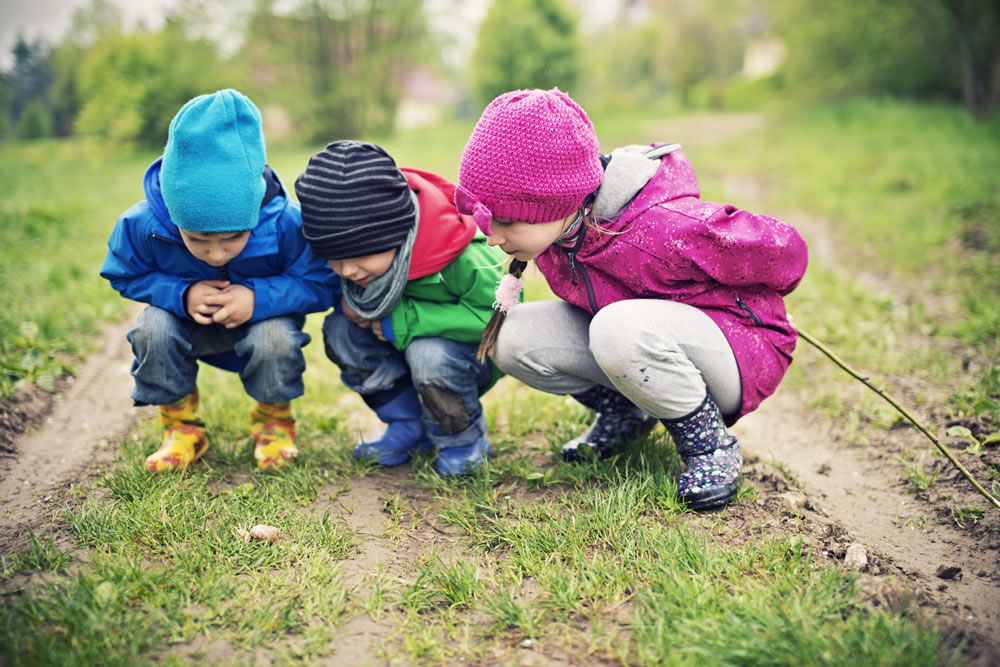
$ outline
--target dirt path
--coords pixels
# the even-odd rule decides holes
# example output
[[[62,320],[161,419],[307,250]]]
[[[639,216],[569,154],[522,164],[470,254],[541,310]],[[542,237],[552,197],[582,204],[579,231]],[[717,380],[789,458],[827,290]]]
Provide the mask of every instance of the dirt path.
[[[54,397],[49,411],[29,416],[29,430],[14,441],[14,454],[0,458],[0,552],[6,553],[30,531],[36,531],[56,519],[69,499],[71,487],[82,484],[114,459],[115,445],[142,417],[152,415],[149,409],[123,408],[131,391],[132,381],[129,370],[133,354],[124,337],[141,308],[137,306],[126,321],[103,329],[99,340],[98,351],[91,355],[65,390]]]

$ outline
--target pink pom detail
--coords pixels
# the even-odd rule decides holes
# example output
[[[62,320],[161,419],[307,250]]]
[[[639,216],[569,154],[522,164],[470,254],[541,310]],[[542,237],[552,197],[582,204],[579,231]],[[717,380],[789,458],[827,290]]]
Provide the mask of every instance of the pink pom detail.
[[[492,213],[489,208],[479,201],[474,205],[472,214],[475,222],[481,231],[487,236],[491,236],[491,227]]]
[[[505,314],[518,304],[520,295],[523,288],[523,283],[521,279],[508,273],[503,276],[499,282],[496,292],[496,300],[493,308]]]

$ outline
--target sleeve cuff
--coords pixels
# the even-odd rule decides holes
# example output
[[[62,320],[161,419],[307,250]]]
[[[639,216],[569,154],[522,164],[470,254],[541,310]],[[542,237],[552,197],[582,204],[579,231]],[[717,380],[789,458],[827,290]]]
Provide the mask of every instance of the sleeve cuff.
[[[385,339],[394,343],[396,339],[391,315],[392,314],[384,316],[381,320],[382,330],[382,334]]]

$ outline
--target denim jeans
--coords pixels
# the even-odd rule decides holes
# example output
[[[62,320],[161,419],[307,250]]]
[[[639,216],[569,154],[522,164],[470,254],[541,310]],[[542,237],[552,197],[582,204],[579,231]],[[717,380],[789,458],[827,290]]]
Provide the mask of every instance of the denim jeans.
[[[301,330],[305,320],[304,316],[277,317],[249,323],[230,329],[220,325],[200,325],[192,320],[180,318],[170,312],[150,305],[140,314],[135,328],[126,333],[135,357],[131,370],[136,384],[132,396],[136,405],[163,405],[174,401],[192,392],[196,384],[199,359],[228,355],[235,364],[212,364],[237,370],[248,394],[257,401],[271,403],[291,400],[304,394],[302,375],[306,367],[302,349],[312,338]]]
[[[490,366],[476,359],[477,344],[460,342],[440,337],[417,337],[402,351],[397,350],[391,343],[378,339],[370,330],[359,327],[347,319],[342,313],[334,312],[327,316],[323,329],[328,356],[341,368],[341,379],[347,387],[367,397],[392,391],[395,386],[400,392],[411,383],[421,398],[421,417],[430,440],[439,449],[471,445],[485,434],[485,421],[479,395],[491,382]]]

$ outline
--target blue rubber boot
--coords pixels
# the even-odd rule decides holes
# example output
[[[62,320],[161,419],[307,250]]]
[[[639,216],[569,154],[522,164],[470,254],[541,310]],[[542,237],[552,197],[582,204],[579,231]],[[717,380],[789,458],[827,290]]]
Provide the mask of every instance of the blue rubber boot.
[[[577,462],[583,460],[580,450],[581,446],[590,448],[600,460],[606,459],[615,453],[619,445],[626,440],[648,432],[656,426],[657,419],[645,413],[619,392],[600,385],[596,385],[590,389],[579,394],[572,394],[573,398],[596,413],[594,423],[580,435],[564,444],[562,448],[562,458],[569,462]]]
[[[436,464],[437,473],[444,477],[464,474],[485,463],[489,456],[494,453],[487,436],[485,434],[471,445],[439,449]]]
[[[728,434],[720,410],[709,394],[698,408],[683,418],[670,420],[666,419],[661,420],[674,442],[679,455],[688,468],[678,479],[679,496],[694,510],[706,509],[727,504],[736,497],[742,461],[741,449],[736,438]]]
[[[354,449],[355,459],[372,459],[384,466],[395,466],[406,462],[414,452],[424,453],[429,452],[432,446],[426,435],[424,426],[421,420],[421,406],[415,390],[412,386],[408,386],[387,403],[372,408],[381,421],[389,426],[379,439],[372,442],[360,442]]]

